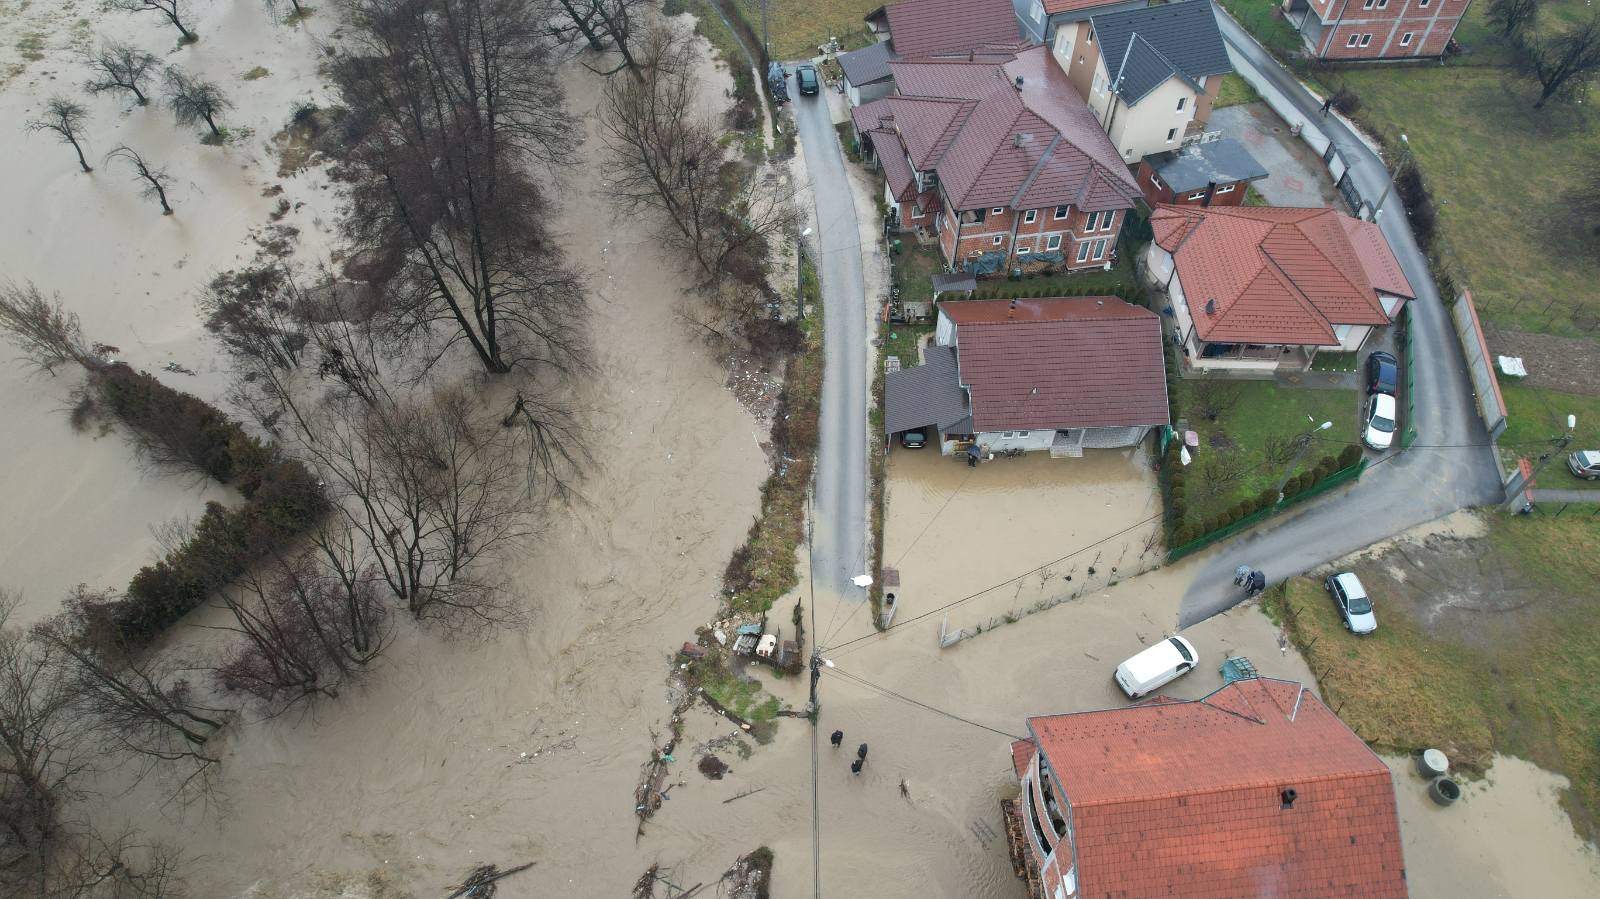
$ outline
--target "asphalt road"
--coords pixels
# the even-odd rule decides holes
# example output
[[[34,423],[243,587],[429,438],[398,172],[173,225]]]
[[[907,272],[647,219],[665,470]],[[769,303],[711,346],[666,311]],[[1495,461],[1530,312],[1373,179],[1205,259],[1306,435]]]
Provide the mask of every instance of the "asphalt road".
[[[1476,404],[1460,348],[1427,264],[1398,201],[1391,196],[1378,221],[1415,292],[1411,324],[1417,364],[1413,384],[1418,440],[1407,452],[1391,451],[1374,461],[1358,483],[1222,546],[1199,571],[1181,601],[1179,626],[1187,627],[1242,602],[1242,592],[1231,584],[1233,570],[1242,563],[1263,570],[1271,583],[1279,582],[1390,536],[1463,507],[1496,503],[1503,496],[1499,474]],[[1242,28],[1225,14],[1217,15],[1236,69],[1244,76],[1247,69],[1264,78],[1325,131],[1351,166],[1351,175],[1364,198],[1378,198],[1390,178],[1383,162],[1337,117],[1320,118],[1320,104]]]
[[[824,96],[801,96],[795,89],[793,105],[816,206],[818,270],[824,305],[825,364],[820,414],[820,438],[814,494],[811,554],[816,590],[846,601],[863,601],[867,594],[851,582],[851,577],[867,573],[866,536],[868,368],[867,351],[868,333],[860,239],[854,201],[841,151]]]

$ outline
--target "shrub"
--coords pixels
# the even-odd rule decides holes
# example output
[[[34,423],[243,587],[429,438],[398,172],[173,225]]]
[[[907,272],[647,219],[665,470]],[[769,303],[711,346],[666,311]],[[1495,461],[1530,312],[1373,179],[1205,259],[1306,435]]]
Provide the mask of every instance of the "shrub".
[[[1337,468],[1344,469],[1357,464],[1362,456],[1362,451],[1360,447],[1354,444],[1350,444],[1343,449],[1337,459]]]
[[[1176,545],[1180,546],[1188,543],[1194,540],[1199,536],[1194,526],[1190,524],[1185,524],[1177,529],[1174,540]]]
[[[1274,505],[1277,501],[1278,493],[1275,489],[1269,488],[1262,491],[1256,498],[1257,508],[1265,508]]]

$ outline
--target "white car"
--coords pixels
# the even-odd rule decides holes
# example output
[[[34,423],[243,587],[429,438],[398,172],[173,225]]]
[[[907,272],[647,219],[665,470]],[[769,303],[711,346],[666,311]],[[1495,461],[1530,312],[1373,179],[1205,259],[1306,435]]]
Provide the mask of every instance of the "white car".
[[[1130,699],[1137,700],[1190,671],[1198,662],[1198,655],[1193,645],[1184,637],[1172,636],[1134,655],[1119,665],[1114,676],[1117,683]]]
[[[1391,446],[1396,428],[1396,401],[1393,395],[1385,393],[1375,393],[1370,396],[1363,438],[1365,443],[1374,450],[1386,450]]]
[[[1334,599],[1346,628],[1355,634],[1369,634],[1375,631],[1377,626],[1373,605],[1358,577],[1353,573],[1340,573],[1328,577],[1325,586]]]

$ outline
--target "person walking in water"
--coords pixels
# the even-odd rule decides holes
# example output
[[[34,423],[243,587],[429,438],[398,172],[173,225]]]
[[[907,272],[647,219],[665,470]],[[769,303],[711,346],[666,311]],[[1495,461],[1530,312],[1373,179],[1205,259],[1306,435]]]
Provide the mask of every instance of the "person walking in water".
[[[867,743],[861,743],[858,748],[858,759],[864,762],[865,759],[868,753],[868,747]]]
[[[864,760],[861,757],[851,762],[850,769],[852,774],[857,776],[861,773]]]
[[[830,737],[831,744],[835,749],[841,747],[844,735],[843,730],[835,730]]]
[[[1248,587],[1248,582],[1253,571],[1249,565],[1241,564],[1236,568],[1233,583],[1237,586],[1244,587]]]

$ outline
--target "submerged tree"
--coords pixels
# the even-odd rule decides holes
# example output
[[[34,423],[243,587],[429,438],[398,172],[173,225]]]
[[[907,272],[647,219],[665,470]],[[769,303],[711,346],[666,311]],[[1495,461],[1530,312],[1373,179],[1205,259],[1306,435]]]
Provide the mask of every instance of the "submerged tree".
[[[168,94],[167,102],[179,124],[193,125],[202,121],[211,129],[211,139],[220,142],[225,137],[215,119],[233,106],[215,83],[191,76],[174,66],[166,70],[164,78]]]
[[[65,308],[59,298],[47,299],[33,283],[0,282],[0,331],[20,351],[27,362],[40,371],[53,374],[56,367],[65,363],[87,364],[91,353],[84,341],[78,316]]]
[[[87,162],[80,143],[83,139],[83,125],[87,117],[87,112],[81,104],[63,97],[54,97],[49,100],[43,115],[26,123],[27,131],[49,131],[55,133],[62,142],[72,145],[83,172],[88,173],[93,170]]]
[[[181,13],[182,0],[108,0],[111,8],[129,12],[140,12],[153,11],[160,12],[180,33],[182,43],[192,43],[198,40],[198,36],[183,24]]]
[[[145,185],[141,193],[143,197],[157,199],[164,215],[171,215],[173,210],[168,201],[166,191],[170,177],[165,167],[153,167],[138,153],[126,145],[120,145],[109,152],[105,158],[108,163],[115,158],[126,161],[137,179]]]
[[[148,104],[148,98],[144,92],[146,84],[159,69],[161,63],[155,56],[126,44],[108,40],[88,60],[95,74],[85,83],[85,89],[92,93],[100,93],[117,90],[129,92],[133,95],[137,104],[142,106]]]
[[[621,61],[615,68],[601,74],[609,75],[627,68],[637,78],[642,78],[642,65],[635,52],[635,44],[645,13],[652,5],[651,0],[556,0],[565,15],[552,19],[551,33],[560,39],[571,40],[575,34],[581,34],[591,50],[600,51],[609,46],[618,51]]]

